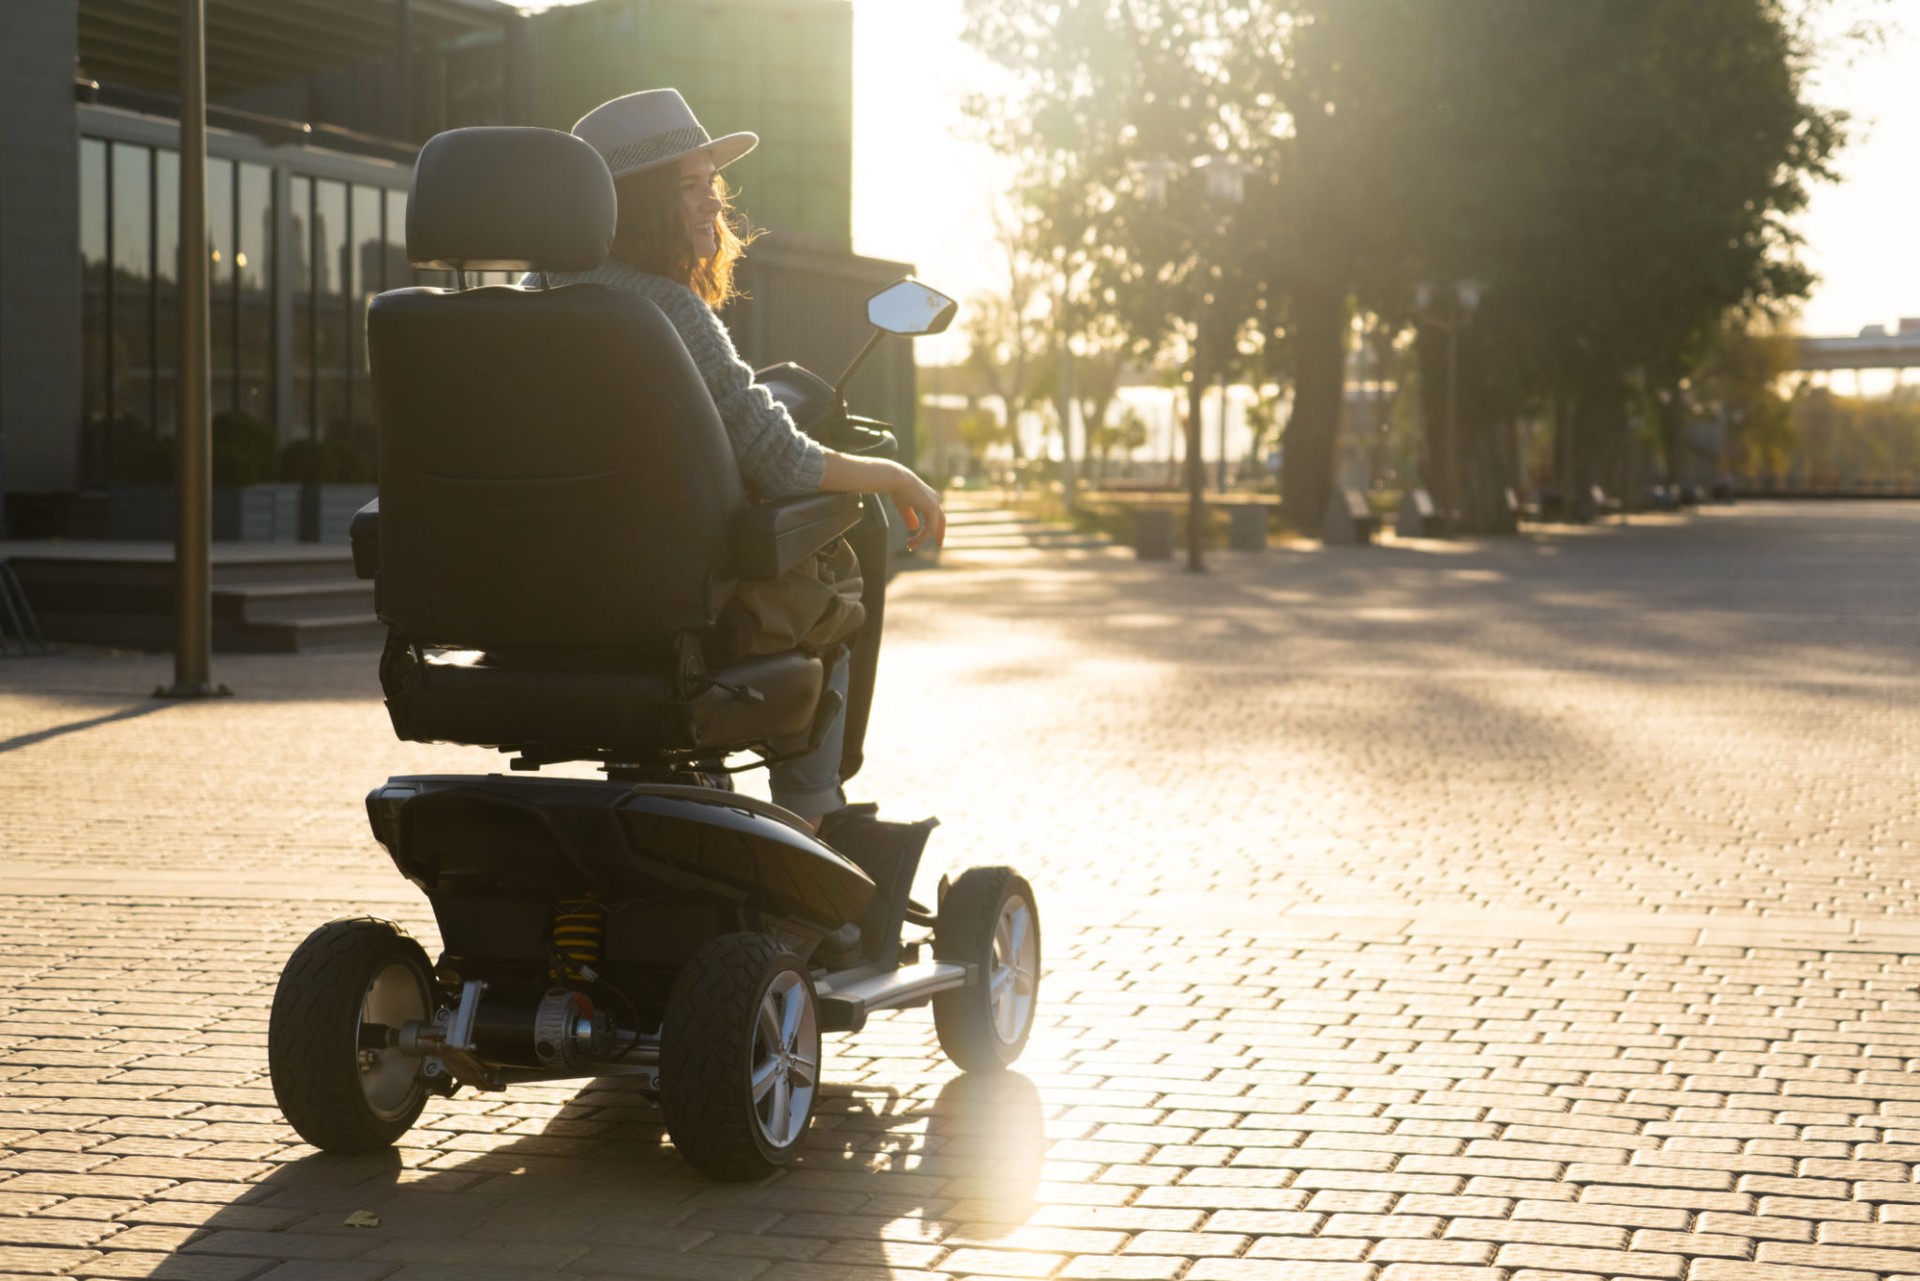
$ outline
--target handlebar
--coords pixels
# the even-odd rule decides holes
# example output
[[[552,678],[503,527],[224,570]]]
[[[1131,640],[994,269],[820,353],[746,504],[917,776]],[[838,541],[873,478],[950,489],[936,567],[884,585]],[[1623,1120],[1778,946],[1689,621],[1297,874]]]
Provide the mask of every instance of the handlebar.
[[[845,454],[894,458],[898,456],[898,443],[887,423],[850,414],[843,399],[822,379],[798,365],[787,363],[759,371],[755,378],[790,413],[800,431],[829,448]]]

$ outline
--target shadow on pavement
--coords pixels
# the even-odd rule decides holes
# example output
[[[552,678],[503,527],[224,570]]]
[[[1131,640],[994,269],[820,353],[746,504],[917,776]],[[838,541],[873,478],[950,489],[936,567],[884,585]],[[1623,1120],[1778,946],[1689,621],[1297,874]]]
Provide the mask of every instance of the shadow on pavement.
[[[203,1222],[208,1232],[183,1245],[171,1266],[191,1270],[213,1255],[417,1266],[404,1276],[449,1276],[504,1281],[511,1276],[752,1277],[765,1268],[813,1262],[809,1276],[862,1277],[875,1270],[926,1265],[953,1224],[941,1222],[963,1198],[983,1242],[1018,1225],[1034,1210],[1046,1145],[1040,1096],[1027,1077],[955,1076],[930,1101],[828,1085],[801,1161],[757,1184],[719,1184],[693,1173],[667,1141],[656,1110],[626,1078],[584,1083],[569,1099],[538,1087],[518,1091],[520,1102],[560,1101],[539,1132],[516,1138],[475,1133],[473,1115],[444,1111],[440,1121],[465,1140],[501,1140],[471,1154],[405,1146],[359,1157],[309,1155],[283,1166]],[[377,1228],[346,1226],[356,1210],[378,1216]],[[513,1109],[516,1090],[483,1099]]]
[[[151,701],[112,712],[0,740],[0,754],[20,749],[68,734],[77,733],[111,723],[139,718],[178,704],[157,700]]]

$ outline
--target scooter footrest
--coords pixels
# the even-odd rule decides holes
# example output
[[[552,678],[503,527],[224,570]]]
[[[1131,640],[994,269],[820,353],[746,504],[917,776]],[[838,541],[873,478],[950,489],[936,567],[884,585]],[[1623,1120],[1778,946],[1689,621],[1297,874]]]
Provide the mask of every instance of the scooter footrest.
[[[867,1006],[864,999],[853,997],[829,995],[818,999],[818,1014],[822,1030],[829,1032],[860,1032],[867,1022]]]

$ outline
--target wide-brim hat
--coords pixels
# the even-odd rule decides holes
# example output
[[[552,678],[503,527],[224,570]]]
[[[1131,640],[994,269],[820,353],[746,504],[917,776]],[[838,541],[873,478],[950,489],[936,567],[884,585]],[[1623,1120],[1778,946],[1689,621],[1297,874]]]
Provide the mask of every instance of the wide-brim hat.
[[[710,155],[717,170],[726,167],[758,146],[759,136],[750,132],[733,133],[716,139],[710,137],[677,89],[666,88],[632,93],[601,104],[581,118],[570,132],[593,146],[604,158],[615,179],[676,161],[702,151]]]

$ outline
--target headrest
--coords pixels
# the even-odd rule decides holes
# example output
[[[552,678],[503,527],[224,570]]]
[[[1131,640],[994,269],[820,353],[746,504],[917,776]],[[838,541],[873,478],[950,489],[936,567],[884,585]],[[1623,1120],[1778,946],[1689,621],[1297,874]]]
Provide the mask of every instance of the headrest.
[[[406,243],[411,264],[424,269],[583,271],[602,265],[610,251],[617,223],[615,189],[607,165],[591,145],[564,132],[528,127],[470,127],[439,133],[426,142],[414,165],[407,212]]]

